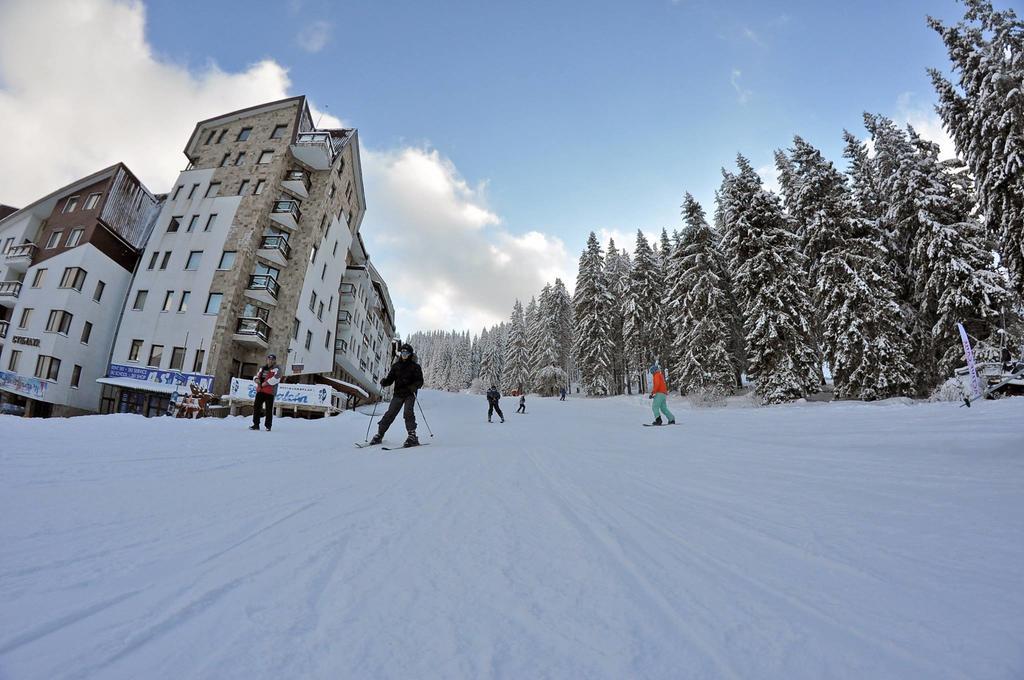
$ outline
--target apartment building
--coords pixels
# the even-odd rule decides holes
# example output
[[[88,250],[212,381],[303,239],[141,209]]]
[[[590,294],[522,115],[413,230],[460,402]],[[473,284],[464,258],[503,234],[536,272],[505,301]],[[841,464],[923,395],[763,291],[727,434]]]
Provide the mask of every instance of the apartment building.
[[[369,259],[361,238],[357,237],[352,249],[351,259],[341,286],[337,338],[335,349],[336,378],[359,385],[372,397],[381,396],[380,379],[386,375],[395,356],[394,340],[396,333],[394,309],[386,283]]]
[[[184,147],[188,167],[181,172],[161,209],[130,288],[106,377],[102,410],[155,415],[165,411],[169,395],[183,382],[194,382],[221,395],[228,393],[231,377],[251,378],[268,352],[274,352],[288,375],[333,375],[340,305],[339,290],[365,209],[357,130],[349,129],[317,130],[305,98],[300,96],[244,109],[199,122]]]
[[[139,257],[159,211],[159,202],[123,164],[117,164],[68,185],[19,210],[0,208],[0,411],[35,416],[62,416],[96,412],[102,387],[96,381],[105,373],[121,310]]]

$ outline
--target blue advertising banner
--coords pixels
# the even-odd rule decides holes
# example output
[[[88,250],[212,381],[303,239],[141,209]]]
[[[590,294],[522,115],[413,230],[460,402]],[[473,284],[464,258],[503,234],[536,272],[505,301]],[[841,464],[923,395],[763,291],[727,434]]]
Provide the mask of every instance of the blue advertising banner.
[[[48,384],[46,381],[31,377],[21,376],[15,373],[6,371],[0,371],[0,388],[36,399],[42,398],[45,394]]]
[[[207,392],[212,390],[214,377],[209,375],[171,371],[145,367],[116,364],[111,364],[108,371],[108,377],[115,378],[125,378],[168,385],[178,385],[185,386],[191,383]]]

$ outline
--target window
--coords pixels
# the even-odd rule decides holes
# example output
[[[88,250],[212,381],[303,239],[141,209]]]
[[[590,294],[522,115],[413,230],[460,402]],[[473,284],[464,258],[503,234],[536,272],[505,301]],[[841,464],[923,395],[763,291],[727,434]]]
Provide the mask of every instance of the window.
[[[218,266],[218,270],[230,270],[234,266],[236,255],[236,251],[224,251]]]
[[[173,299],[174,291],[166,291],[165,298],[163,305],[162,311],[166,312],[170,311],[173,305]]]
[[[193,232],[195,228],[199,221],[200,217],[199,215],[193,215],[190,220],[187,228],[187,232]]]
[[[82,236],[84,233],[84,228],[74,228],[69,234],[66,242],[64,247],[74,247],[78,245],[81,241]]]
[[[345,194],[347,199],[351,200],[351,198],[353,190],[351,182],[348,182],[347,185]]]
[[[27,329],[30,321],[33,308],[23,308],[18,328],[21,329]]]
[[[242,363],[240,366],[240,377],[245,380],[250,380],[256,375],[258,368],[257,363]]]
[[[205,350],[201,349],[196,349],[195,357],[192,369],[193,373],[201,373],[205,356]]]
[[[84,284],[87,274],[86,270],[76,267],[67,267],[64,271],[59,288],[72,288],[80,292]]]
[[[327,263],[324,263],[322,270],[322,272],[321,279],[324,280],[326,275]]]
[[[328,310],[329,312],[333,310],[333,295],[332,295],[329,300]]]
[[[209,145],[213,140],[216,134],[216,130],[211,130],[208,135],[206,140],[203,145]]]
[[[205,310],[205,314],[211,314],[215,315],[219,313],[223,295],[222,293],[210,293],[208,299]]]
[[[100,302],[102,298],[105,288],[105,284],[102,280],[98,281],[95,289],[94,294],[93,300],[96,302]]]
[[[217,214],[211,214],[208,218],[205,226],[203,231],[210,231],[217,218]]]
[[[152,345],[147,365],[151,367],[155,367],[159,368],[162,362],[163,345]]]
[[[82,367],[79,365],[74,365],[73,371],[70,384],[70,388],[78,388],[81,375]]]
[[[60,366],[61,362],[59,358],[44,355],[40,355],[37,359],[35,374],[36,378],[54,381],[58,380]]]
[[[284,137],[287,130],[288,126],[284,124],[276,125],[273,130],[271,135],[271,139],[280,139]]]
[[[148,270],[153,270],[155,267],[159,257],[159,252],[155,250],[152,254],[151,258],[147,267]]]
[[[298,340],[300,328],[300,321],[297,317],[293,321],[293,339]]]
[[[200,183],[195,183],[190,190],[188,197],[188,199],[192,199],[196,192],[200,186]]]
[[[15,238],[11,237],[6,240],[3,247],[3,253],[4,255],[8,254],[10,250],[14,243]]]
[[[98,204],[102,193],[93,193],[88,196],[83,209],[88,210],[93,210]]]
[[[55,231],[51,233],[46,246],[46,249],[51,249],[56,248],[62,236],[63,231]]]
[[[73,212],[76,208],[79,200],[79,196],[75,195],[76,196],[69,197],[66,202],[64,208],[63,213],[68,213]]]
[[[333,247],[332,256],[336,256],[337,254],[338,245],[338,241],[335,241]]]
[[[245,179],[241,181],[238,192],[238,195],[244,195],[250,183],[250,180]]]
[[[305,347],[307,350],[310,349],[313,336],[313,335],[311,331],[307,330],[306,336]]]
[[[8,366],[8,370],[12,372],[17,372],[17,367],[21,352],[18,350],[12,350],[10,354]]]
[[[225,167],[229,164],[230,160],[230,153],[225,153],[222,158],[222,160],[220,163],[220,167]]]
[[[219,182],[211,182],[206,193],[205,197],[209,198],[218,196],[220,184]]]
[[[240,142],[245,141],[248,139],[252,129],[251,127],[245,127],[240,130],[235,142]]]
[[[184,186],[185,185],[178,185],[175,189],[172,196],[172,200],[176,200]]]
[[[325,345],[324,345],[326,349],[329,349],[330,345],[331,337],[331,331],[328,330],[326,333]]]
[[[52,310],[49,315],[47,325],[45,331],[53,333],[58,333],[66,336],[69,331],[73,315],[63,310]]]
[[[91,322],[86,321],[84,324],[81,339],[81,344],[88,344],[91,336],[92,326]]]
[[[313,245],[311,250],[310,257],[310,264],[315,263],[318,252],[318,247],[315,245]]]
[[[274,152],[271,150],[266,150],[261,152],[258,160],[258,164],[268,164],[272,162]]]
[[[179,303],[178,310],[179,313],[183,313],[187,312],[190,295],[190,291],[183,291],[182,296]]]
[[[41,288],[47,269],[45,268],[41,268],[37,269],[34,275],[31,288]]]
[[[131,344],[129,353],[128,357],[128,361],[135,362],[139,361],[139,357],[143,344],[143,340],[139,339],[133,339]]]
[[[317,315],[318,319],[321,320],[323,319],[324,306],[322,302],[323,301],[321,301],[318,306]]]
[[[317,295],[315,291],[312,291],[309,306],[310,311],[314,311],[316,305],[317,299]]]
[[[167,268],[172,252],[173,251],[165,251],[160,265],[160,270],[164,270]]]
[[[332,183],[331,188],[329,192],[329,198],[333,199],[336,194],[336,189],[337,189],[336,185]]]
[[[265,184],[265,180],[261,179],[259,181],[258,179],[253,192],[254,195],[258,195],[262,194]]]
[[[234,164],[236,166],[240,166],[244,164],[244,160],[246,153],[243,151],[237,154]]]
[[[220,133],[216,141],[217,144],[220,144],[228,131],[229,130],[225,129],[220,132]]]
[[[178,232],[181,220],[183,216],[172,216],[168,226],[167,233],[173,233]]]
[[[148,296],[148,290],[138,290],[133,306],[133,310],[138,311],[142,311],[144,308],[146,300]]]
[[[183,370],[185,354],[185,347],[173,347],[169,367],[170,370]]]
[[[186,271],[196,270],[198,267],[202,257],[203,251],[190,251],[186,264],[185,269]]]

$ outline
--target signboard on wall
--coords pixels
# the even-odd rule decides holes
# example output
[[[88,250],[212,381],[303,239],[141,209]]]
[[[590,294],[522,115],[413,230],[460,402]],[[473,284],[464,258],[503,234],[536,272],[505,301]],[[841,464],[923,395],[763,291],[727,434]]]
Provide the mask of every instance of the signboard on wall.
[[[305,385],[280,383],[278,387],[278,391],[275,397],[275,406],[284,405],[300,405],[320,407],[330,407],[333,390],[325,385]],[[246,401],[255,401],[256,387],[253,381],[232,377],[229,397],[233,400]]]
[[[154,368],[116,364],[111,364],[108,371],[108,377],[115,378],[125,378],[167,385],[187,385],[191,383],[196,385],[201,389],[208,392],[212,390],[213,386],[214,376],[176,371],[161,370]]]
[[[15,373],[7,371],[0,371],[0,389],[6,390],[35,399],[42,399],[45,394],[49,383],[43,380],[32,377],[21,376]]]

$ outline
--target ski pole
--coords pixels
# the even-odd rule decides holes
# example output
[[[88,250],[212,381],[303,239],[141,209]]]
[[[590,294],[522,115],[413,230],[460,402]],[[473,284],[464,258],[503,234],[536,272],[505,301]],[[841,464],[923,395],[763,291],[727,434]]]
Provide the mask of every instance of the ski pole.
[[[424,412],[422,406],[419,401],[417,395],[416,402],[420,409],[421,415],[423,418],[425,426],[426,425],[431,438],[434,436],[428,422]]]
[[[377,406],[380,401],[379,397],[378,399],[379,400],[375,401],[372,413],[368,423],[368,427],[364,441],[369,441],[369,433],[372,426],[373,419],[374,419]]]

